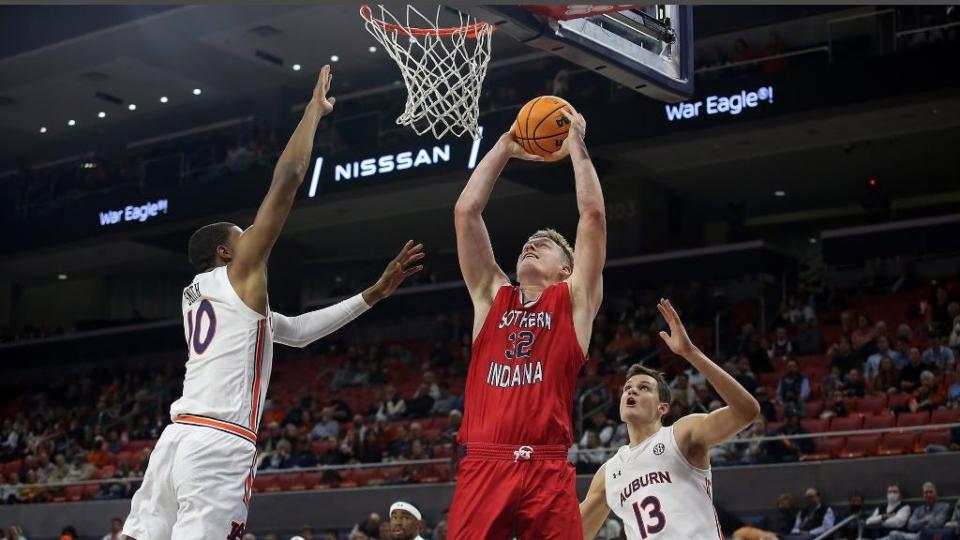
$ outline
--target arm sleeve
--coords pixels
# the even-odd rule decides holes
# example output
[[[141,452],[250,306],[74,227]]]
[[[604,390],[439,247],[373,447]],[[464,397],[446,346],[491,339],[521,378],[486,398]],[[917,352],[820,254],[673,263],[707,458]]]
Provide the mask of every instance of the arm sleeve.
[[[272,313],[274,341],[290,346],[303,347],[339,329],[371,308],[363,299],[362,295],[358,294],[348,299],[328,307],[293,317],[288,317],[277,312]]]
[[[905,505],[897,511],[895,515],[883,522],[884,527],[892,529],[900,529],[905,526],[910,516],[910,506]]]
[[[831,528],[835,525],[835,515],[832,508],[828,508],[824,515],[823,521],[820,526],[809,531],[810,534],[816,537]]]

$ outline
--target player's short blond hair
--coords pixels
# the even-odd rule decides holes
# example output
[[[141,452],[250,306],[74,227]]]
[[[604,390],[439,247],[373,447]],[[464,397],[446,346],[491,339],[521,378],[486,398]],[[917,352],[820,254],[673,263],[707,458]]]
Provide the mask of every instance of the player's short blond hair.
[[[538,238],[548,238],[559,246],[563,254],[564,262],[572,271],[573,269],[573,249],[563,235],[557,231],[551,228],[545,228],[537,231],[530,236],[528,241]]]

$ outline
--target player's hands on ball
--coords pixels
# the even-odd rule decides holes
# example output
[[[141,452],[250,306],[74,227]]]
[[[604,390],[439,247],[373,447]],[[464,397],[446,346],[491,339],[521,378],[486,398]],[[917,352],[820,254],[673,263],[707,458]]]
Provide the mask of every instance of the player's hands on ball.
[[[562,109],[564,116],[570,123],[570,127],[567,136],[564,140],[559,151],[553,153],[553,158],[556,160],[564,158],[570,154],[570,150],[571,140],[575,144],[581,144],[585,140],[586,130],[586,122],[584,117],[580,114],[571,106],[567,106]]]
[[[405,244],[397,256],[388,263],[382,275],[374,285],[364,293],[364,300],[371,304],[391,296],[405,279],[423,270],[423,264],[410,266],[425,257],[424,248],[422,244],[409,240]],[[368,298],[367,292],[371,293]]]
[[[510,129],[501,136],[498,142],[507,152],[509,157],[530,161],[545,161],[542,157],[528,152],[514,139],[513,134],[516,128],[516,120]]]
[[[336,99],[333,97],[327,97],[331,84],[333,76],[329,65],[324,65],[321,70],[315,87],[313,93],[312,102],[319,106],[322,114],[326,115],[332,112]]]
[[[659,311],[667,323],[670,331],[669,334],[664,331],[659,331],[660,336],[673,353],[681,356],[686,357],[694,352],[697,349],[690,339],[676,311],[669,300],[661,298],[657,306]]]

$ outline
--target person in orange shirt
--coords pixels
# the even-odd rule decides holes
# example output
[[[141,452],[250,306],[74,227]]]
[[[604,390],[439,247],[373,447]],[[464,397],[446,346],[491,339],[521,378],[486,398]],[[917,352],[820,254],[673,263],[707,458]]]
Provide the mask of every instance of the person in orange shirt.
[[[924,371],[921,375],[921,384],[914,392],[909,404],[909,408],[913,412],[928,410],[935,410],[946,402],[946,391],[943,385],[938,382],[932,371]]]

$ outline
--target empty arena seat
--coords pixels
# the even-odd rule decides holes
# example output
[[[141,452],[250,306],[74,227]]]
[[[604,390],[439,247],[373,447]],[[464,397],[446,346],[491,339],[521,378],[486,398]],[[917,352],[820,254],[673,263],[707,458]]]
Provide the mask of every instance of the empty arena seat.
[[[931,431],[927,432],[921,432],[919,436],[918,446],[920,449],[924,449],[928,446],[933,445],[949,447],[950,443],[950,433],[946,431]]]
[[[768,433],[775,433],[781,428],[782,428],[785,423],[786,422],[779,421],[777,422],[768,422],[767,427],[768,429]]]
[[[863,429],[885,429],[894,427],[896,420],[896,416],[892,414],[883,414],[885,415],[868,416],[864,418]]]
[[[917,437],[915,433],[888,433],[884,434],[882,442],[878,451],[878,455],[895,455],[909,453],[914,451]]]
[[[932,411],[929,423],[932,424],[947,424],[960,422],[960,409],[937,409],[939,410]]]
[[[853,410],[860,413],[867,414],[876,414],[887,409],[887,396],[872,396],[870,397],[862,397],[855,400]]]
[[[11,474],[18,473],[22,470],[23,466],[23,460],[17,459],[4,464],[2,465],[2,471],[6,479]]]
[[[929,411],[918,411],[920,412],[908,413],[900,413],[897,418],[897,427],[908,427],[925,425],[929,423],[930,415]]]
[[[852,415],[847,417],[832,417],[830,424],[830,431],[852,431],[861,429],[863,422],[863,417],[856,415]]]
[[[801,424],[804,429],[811,433],[818,433],[827,431],[829,423],[829,419],[813,418],[806,418],[801,420]]]
[[[888,405],[889,408],[895,411],[905,409],[911,397],[911,394],[901,393],[897,393],[889,396]]]
[[[118,464],[122,462],[132,466],[135,465],[133,458],[133,454],[129,451],[121,451],[116,454],[116,459]]]
[[[812,419],[818,417],[824,409],[824,404],[823,400],[810,400],[804,404],[805,416],[808,419]]]
[[[260,474],[255,477],[254,484],[254,492],[278,491],[276,475],[272,475]]]
[[[868,435],[848,436],[844,451],[840,453],[838,457],[845,458],[854,458],[877,454],[876,453],[883,437],[879,434],[866,434]]]
[[[73,485],[66,487],[65,492],[65,499],[68,501],[80,501],[83,497],[84,490],[84,486]]]
[[[845,441],[844,437],[827,438],[817,439],[814,441],[815,449],[814,453],[805,455],[801,457],[801,461],[816,461],[832,459],[836,458],[840,454],[844,447]]]
[[[101,486],[100,484],[90,484],[83,486],[83,499],[92,499],[96,497],[100,494]]]

